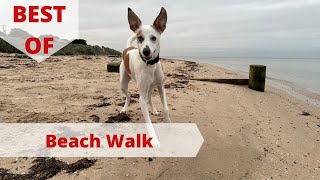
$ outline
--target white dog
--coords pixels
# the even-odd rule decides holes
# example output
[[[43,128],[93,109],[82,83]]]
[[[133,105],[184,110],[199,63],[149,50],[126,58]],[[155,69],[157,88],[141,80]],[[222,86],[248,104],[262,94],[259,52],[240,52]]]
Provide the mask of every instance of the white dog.
[[[128,20],[130,25],[130,29],[135,33],[127,40],[127,46],[122,55],[123,60],[120,66],[120,77],[121,89],[126,96],[126,101],[121,113],[127,113],[130,100],[130,96],[128,90],[128,84],[131,79],[134,79],[137,83],[140,96],[139,100],[144,118],[147,124],[148,131],[151,137],[153,137],[153,142],[156,146],[160,146],[155,133],[149,113],[148,105],[150,106],[152,114],[159,115],[159,113],[154,106],[151,100],[153,88],[158,88],[163,106],[164,118],[165,122],[171,122],[169,115],[169,111],[167,103],[167,99],[165,91],[164,82],[165,78],[162,66],[159,60],[160,44],[160,37],[166,28],[167,18],[167,11],[162,7],[160,13],[152,25],[142,25],[141,21],[137,15],[128,7]],[[132,46],[132,42],[137,39],[138,48]]]

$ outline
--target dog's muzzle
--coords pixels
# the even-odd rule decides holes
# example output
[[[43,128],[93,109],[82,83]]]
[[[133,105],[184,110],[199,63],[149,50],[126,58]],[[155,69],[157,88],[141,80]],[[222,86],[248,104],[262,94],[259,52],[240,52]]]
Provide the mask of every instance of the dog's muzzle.
[[[150,59],[146,59],[139,51],[139,54],[142,60],[148,65],[153,65],[159,62],[160,58],[159,57],[159,53],[157,57],[152,60],[151,61],[151,57]]]

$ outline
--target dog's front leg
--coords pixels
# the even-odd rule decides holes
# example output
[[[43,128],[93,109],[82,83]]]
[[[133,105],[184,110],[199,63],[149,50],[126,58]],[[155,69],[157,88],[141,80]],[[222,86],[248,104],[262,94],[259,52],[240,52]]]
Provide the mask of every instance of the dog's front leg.
[[[151,142],[154,148],[155,147],[160,147],[160,142],[159,142],[154,129],[150,116],[148,108],[148,98],[149,90],[151,87],[152,80],[150,80],[147,78],[141,78],[143,79],[143,83],[142,81],[139,82],[138,80],[138,84],[140,95],[139,101],[144,118],[146,123],[148,132],[150,137],[152,137],[152,141]]]
[[[169,110],[168,106],[166,93],[165,90],[164,84],[162,84],[158,86],[158,88],[162,104],[163,104],[164,117],[164,121],[168,123],[171,123],[170,115],[169,114]]]
[[[152,99],[153,87],[149,89],[148,100],[150,107],[152,115],[154,115],[158,116],[160,114],[156,109],[154,106],[153,101],[152,103]]]

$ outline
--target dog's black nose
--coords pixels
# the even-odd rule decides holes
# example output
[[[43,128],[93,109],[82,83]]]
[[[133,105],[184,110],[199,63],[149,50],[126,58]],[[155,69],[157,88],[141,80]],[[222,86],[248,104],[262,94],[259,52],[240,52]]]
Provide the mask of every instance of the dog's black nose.
[[[149,56],[151,51],[150,50],[150,49],[147,45],[143,50],[143,55],[145,56]]]

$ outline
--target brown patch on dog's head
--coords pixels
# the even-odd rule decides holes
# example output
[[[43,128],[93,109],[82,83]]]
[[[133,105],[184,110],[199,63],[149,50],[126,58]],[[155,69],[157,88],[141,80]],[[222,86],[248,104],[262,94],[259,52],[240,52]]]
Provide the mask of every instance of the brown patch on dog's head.
[[[140,30],[136,33],[137,37],[141,35],[142,34],[142,30]]]
[[[130,25],[130,29],[134,32],[138,29],[139,29],[139,28],[141,25],[142,24],[140,19],[139,18],[131,9],[132,8],[128,8],[128,21]]]
[[[136,47],[129,47],[125,49],[122,54],[122,58],[124,62],[126,72],[129,74],[131,74],[130,67],[130,60],[129,53],[128,53],[130,50],[137,49]]]
[[[166,28],[167,20],[167,13],[165,9],[165,8],[162,7],[160,13],[154,22],[153,25],[160,33],[163,33]]]

